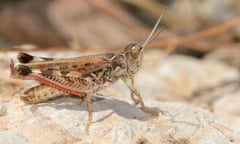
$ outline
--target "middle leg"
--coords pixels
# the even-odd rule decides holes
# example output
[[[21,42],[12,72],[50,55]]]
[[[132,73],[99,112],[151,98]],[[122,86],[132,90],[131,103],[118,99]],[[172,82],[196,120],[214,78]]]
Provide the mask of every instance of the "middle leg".
[[[92,95],[91,94],[87,94],[87,100],[88,114],[88,119],[85,126],[85,132],[88,133],[89,132],[89,128],[91,124],[92,120],[92,104],[91,97]]]

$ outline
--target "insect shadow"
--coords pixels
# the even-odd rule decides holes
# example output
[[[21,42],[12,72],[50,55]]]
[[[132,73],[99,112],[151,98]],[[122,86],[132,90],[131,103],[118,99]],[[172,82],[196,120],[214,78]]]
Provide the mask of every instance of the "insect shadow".
[[[130,119],[146,120],[151,117],[151,115],[143,112],[140,108],[133,104],[114,98],[109,98],[101,97],[94,95],[92,98],[93,113],[96,112],[104,111],[108,110],[112,110],[110,113],[105,116],[104,116],[98,120],[94,121],[96,122],[100,122],[109,117],[114,113],[122,117]],[[87,107],[87,103],[84,99],[81,103],[78,97],[63,97],[56,99],[52,100],[42,103],[31,105],[31,111],[34,112],[39,108],[42,107],[52,107],[58,110],[66,109],[76,111],[88,111]],[[160,112],[161,112],[159,108],[155,107],[154,107],[149,108],[155,111]]]

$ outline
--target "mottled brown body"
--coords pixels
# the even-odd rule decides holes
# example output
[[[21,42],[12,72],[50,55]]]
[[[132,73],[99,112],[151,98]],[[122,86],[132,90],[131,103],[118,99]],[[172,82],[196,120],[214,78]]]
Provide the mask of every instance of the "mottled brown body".
[[[38,81],[42,84],[31,88],[24,92],[23,96],[20,97],[24,102],[29,103],[35,103],[47,101],[47,100],[58,97],[67,93],[79,96],[80,98],[86,97],[87,99],[89,115],[85,130],[88,131],[92,118],[92,114],[91,97],[93,94],[114,83],[119,79],[123,80],[131,92],[131,97],[135,104],[140,104],[143,111],[149,113],[153,115],[157,115],[157,112],[151,110],[145,107],[144,103],[139,92],[135,89],[134,84],[134,76],[139,70],[141,66],[142,62],[143,55],[143,51],[147,44],[152,40],[154,32],[157,30],[161,17],[161,15],[154,28],[148,38],[142,46],[136,43],[132,43],[126,46],[124,50],[115,52],[93,55],[74,58],[62,59],[58,59],[39,57],[33,56],[29,54],[25,53],[19,53],[17,57],[19,64],[15,65],[12,60],[10,65],[11,75],[12,77],[22,79],[33,79]]]

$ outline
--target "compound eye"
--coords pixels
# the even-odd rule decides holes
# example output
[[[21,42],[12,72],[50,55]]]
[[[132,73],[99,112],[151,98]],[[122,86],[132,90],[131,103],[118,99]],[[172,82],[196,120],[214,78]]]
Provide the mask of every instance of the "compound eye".
[[[123,50],[127,52],[133,50],[131,49],[137,45],[134,41],[133,43],[128,44],[125,48],[125,49]]]
[[[139,52],[136,47],[132,47],[130,51],[130,54],[133,58],[137,58],[139,56]]]

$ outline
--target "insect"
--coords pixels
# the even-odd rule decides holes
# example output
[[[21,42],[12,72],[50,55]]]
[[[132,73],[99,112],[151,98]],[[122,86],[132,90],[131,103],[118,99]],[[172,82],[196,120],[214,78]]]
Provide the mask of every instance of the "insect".
[[[123,80],[131,92],[131,98],[136,105],[140,104],[142,110],[153,115],[158,115],[158,113],[145,107],[144,103],[139,92],[134,86],[134,76],[139,70],[142,64],[143,54],[144,48],[159,34],[162,29],[159,28],[159,24],[162,16],[162,13],[156,23],[153,29],[144,43],[141,45],[137,43],[129,43],[123,50],[119,51],[100,54],[79,57],[73,58],[57,59],[33,56],[26,53],[19,53],[17,56],[19,63],[15,65],[12,59],[10,65],[11,77],[26,80],[31,79],[39,81],[41,84],[30,88],[24,92],[20,99],[27,103],[37,103],[47,101],[47,100],[61,96],[67,93],[70,94],[79,96],[81,98],[87,98],[88,115],[88,119],[85,126],[85,131],[88,132],[92,119],[92,109],[91,96],[97,92],[109,86],[114,83],[119,79]]]

